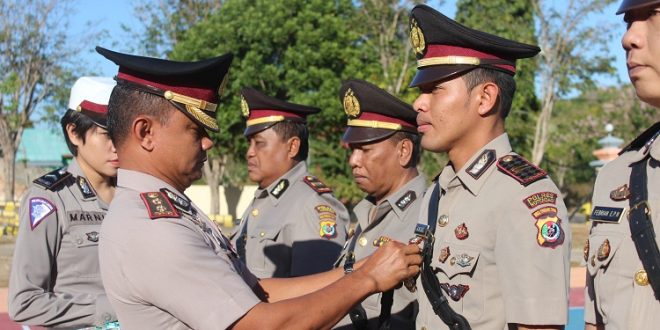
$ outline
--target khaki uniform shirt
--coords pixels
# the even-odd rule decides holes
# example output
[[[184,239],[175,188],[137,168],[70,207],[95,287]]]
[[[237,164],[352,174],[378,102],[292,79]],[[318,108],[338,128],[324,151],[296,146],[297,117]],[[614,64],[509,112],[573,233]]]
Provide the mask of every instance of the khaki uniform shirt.
[[[377,206],[370,199],[366,198],[356,205],[353,211],[362,230],[360,235],[352,238],[356,240],[354,252],[356,261],[364,258],[375,252],[380,237],[385,236],[405,243],[414,236],[414,229],[419,220],[420,203],[426,188],[426,178],[422,175],[418,175]],[[414,329],[417,306],[415,295],[402,286],[394,292],[391,320],[391,329]],[[381,308],[380,304],[382,292],[368,297],[360,304],[366,311],[370,329],[377,329]],[[353,329],[350,317],[346,316],[337,325],[337,329]],[[383,217],[381,221],[373,227],[369,227],[372,219],[378,221],[374,216]],[[383,209],[387,213],[380,215],[377,209]],[[347,252],[350,244],[346,244],[343,254]],[[345,255],[343,255],[341,266],[345,263]]]
[[[303,276],[330,270],[338,256],[345,241],[349,219],[348,210],[329,192],[317,191],[304,181],[309,176],[305,162],[300,162],[283,176],[264,189],[258,189],[255,193],[255,197],[243,215],[241,224],[232,234],[232,242],[239,250],[244,243],[247,268],[259,278]],[[325,186],[317,180],[319,188]],[[245,239],[245,243],[238,241]]]
[[[12,319],[24,324],[63,328],[67,327],[75,328],[102,324],[117,319],[104,292],[99,269],[98,254],[98,244],[101,224],[107,211],[107,205],[97,197],[93,189],[86,180],[82,171],[75,160],[57,175],[51,174],[50,178],[58,177],[62,180],[48,188],[33,183],[22,199],[19,211],[20,221],[18,237],[15,246],[9,286],[9,314]]]
[[[99,249],[101,272],[108,296],[117,313],[122,330],[147,329],[225,329],[235,322],[260,301],[251,288],[257,285],[257,280],[236,257],[228,241],[207,216],[184,195],[160,179],[144,173],[120,169],[118,175],[118,187],[102,228],[104,236]],[[174,198],[167,198],[162,194],[157,194],[164,188],[170,191]],[[178,206],[187,205],[187,210]]]
[[[655,298],[651,286],[644,282],[635,280],[635,274],[643,268],[631,236],[628,218],[629,199],[610,195],[625,185],[628,189],[631,172],[630,165],[649,155],[651,158],[647,167],[647,178],[648,200],[651,212],[650,216],[656,233],[656,243],[660,245],[660,161],[660,138],[656,138],[654,142],[648,149],[644,147],[626,152],[604,166],[600,171],[595,184],[593,199],[592,226],[585,252],[587,267],[587,278],[585,292],[585,321],[594,324],[604,324],[606,329],[651,329],[660,327],[660,303]],[[603,217],[596,214],[605,208],[611,208],[617,211],[617,216],[602,222]]]
[[[499,168],[498,161],[507,166],[517,156],[512,152],[507,135],[503,134],[486,145],[471,158],[462,169],[455,171],[451,165],[445,167],[439,177],[440,188],[446,193],[440,198],[432,264],[444,294],[453,310],[463,315],[474,329],[506,329],[508,323],[535,325],[561,325],[567,323],[570,259],[570,232],[566,208],[558,190],[550,178],[544,177],[524,185]],[[420,309],[417,324],[417,329],[448,329],[434,312],[423,290],[421,279],[417,279],[417,293]],[[520,178],[540,171],[519,163],[512,171]],[[422,223],[427,223],[429,199],[435,182],[426,193],[421,208]]]

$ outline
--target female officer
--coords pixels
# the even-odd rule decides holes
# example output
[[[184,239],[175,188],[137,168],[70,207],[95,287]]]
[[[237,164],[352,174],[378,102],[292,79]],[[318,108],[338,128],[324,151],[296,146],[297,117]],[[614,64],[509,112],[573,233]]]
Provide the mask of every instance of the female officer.
[[[115,83],[112,79],[104,77],[81,77],[72,87],[68,109],[61,121],[66,142],[74,158],[68,166],[51,172],[35,180],[21,200],[19,234],[16,242],[9,287],[9,315],[15,321],[26,324],[53,327],[81,328],[91,326],[100,326],[117,319],[104,292],[99,271],[97,246],[100,238],[100,227],[115,190],[117,169],[119,165],[116,151],[106,130],[107,104]]]

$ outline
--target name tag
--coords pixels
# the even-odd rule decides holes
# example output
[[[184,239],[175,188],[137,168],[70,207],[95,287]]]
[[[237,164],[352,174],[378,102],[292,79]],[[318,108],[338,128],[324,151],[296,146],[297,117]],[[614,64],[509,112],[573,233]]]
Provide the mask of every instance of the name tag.
[[[590,219],[593,221],[599,222],[618,223],[625,212],[625,208],[617,208],[597,206],[593,210]]]

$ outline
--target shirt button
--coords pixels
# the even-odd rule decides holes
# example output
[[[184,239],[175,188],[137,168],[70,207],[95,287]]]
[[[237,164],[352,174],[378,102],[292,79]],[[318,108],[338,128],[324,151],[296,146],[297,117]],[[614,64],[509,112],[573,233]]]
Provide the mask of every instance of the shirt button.
[[[79,237],[76,239],[76,241],[77,245],[81,245],[83,243],[83,239]]]
[[[261,232],[259,233],[260,237],[264,237],[265,236],[265,232]]]
[[[438,224],[440,227],[444,227],[449,223],[449,219],[448,215],[444,214],[440,216],[438,220]]]
[[[111,319],[111,315],[107,313],[104,313],[103,317],[106,322],[109,322]]]

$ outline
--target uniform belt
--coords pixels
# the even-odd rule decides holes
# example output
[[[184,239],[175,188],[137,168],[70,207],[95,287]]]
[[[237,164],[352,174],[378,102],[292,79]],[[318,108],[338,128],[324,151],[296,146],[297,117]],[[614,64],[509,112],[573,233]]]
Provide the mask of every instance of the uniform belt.
[[[647,274],[649,282],[654,292],[656,299],[660,301],[660,253],[655,236],[648,199],[647,181],[647,167],[650,157],[648,156],[643,160],[632,165],[630,180],[630,185],[631,195],[629,201],[630,208],[629,215],[629,221],[631,236],[644,269]]]

